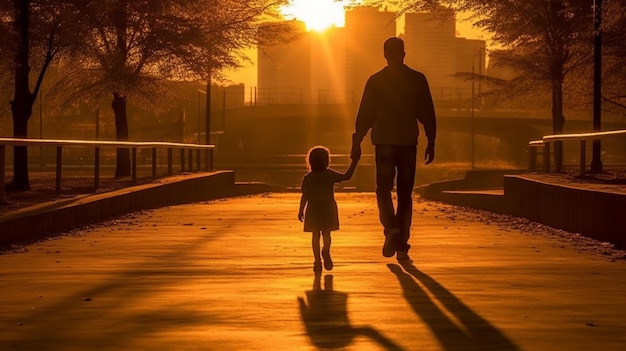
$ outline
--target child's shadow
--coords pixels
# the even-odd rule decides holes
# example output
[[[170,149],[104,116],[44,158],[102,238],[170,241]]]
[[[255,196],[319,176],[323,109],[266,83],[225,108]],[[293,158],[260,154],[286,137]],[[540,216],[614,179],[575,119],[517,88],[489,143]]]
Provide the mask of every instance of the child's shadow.
[[[324,280],[324,290],[321,286],[321,272],[316,272],[312,289],[305,292],[307,301],[302,297],[298,297],[301,316],[308,334],[313,344],[320,349],[334,349],[343,348],[352,343],[357,336],[367,336],[388,350],[402,350],[402,348],[376,330],[368,326],[360,327],[353,327],[350,323],[347,312],[347,294],[333,290],[333,275],[325,275]]]

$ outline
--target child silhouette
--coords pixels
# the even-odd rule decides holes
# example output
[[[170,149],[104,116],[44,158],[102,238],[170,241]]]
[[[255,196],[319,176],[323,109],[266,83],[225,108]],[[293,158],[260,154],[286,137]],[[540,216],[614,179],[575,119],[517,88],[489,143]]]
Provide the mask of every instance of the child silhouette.
[[[334,184],[352,178],[359,158],[354,158],[345,173],[340,173],[329,168],[330,158],[330,152],[328,148],[321,146],[317,146],[310,149],[307,155],[307,166],[309,171],[303,178],[301,188],[302,193],[298,217],[299,221],[304,221],[304,232],[312,232],[312,247],[314,258],[314,271],[322,271],[322,256],[324,261],[324,267],[328,270],[332,270],[333,264],[330,254],[331,238],[331,231],[339,230],[339,225],[337,204],[334,197]],[[320,250],[320,236],[323,242],[323,250]]]

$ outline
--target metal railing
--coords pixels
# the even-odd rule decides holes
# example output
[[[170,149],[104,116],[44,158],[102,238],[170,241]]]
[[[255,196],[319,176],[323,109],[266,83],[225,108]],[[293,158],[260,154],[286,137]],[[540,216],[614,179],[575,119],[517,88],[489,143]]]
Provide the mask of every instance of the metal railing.
[[[529,171],[536,171],[537,167],[536,161],[537,157],[537,149],[543,149],[542,157],[543,159],[543,171],[547,173],[550,172],[551,165],[550,156],[550,144],[559,141],[576,141],[580,142],[580,176],[584,176],[586,172],[586,142],[596,140],[622,138],[626,138],[626,130],[613,130],[615,131],[594,132],[590,133],[568,134],[545,135],[541,140],[537,140],[529,142]]]
[[[0,138],[0,202],[5,201],[5,182],[6,168],[5,163],[7,147],[23,146],[30,147],[56,147],[56,193],[61,194],[62,172],[62,151],[64,147],[85,147],[94,149],[94,188],[98,190],[100,179],[100,160],[101,148],[131,149],[131,175],[133,184],[137,182],[137,149],[152,149],[152,177],[157,178],[157,149],[167,149],[167,160],[168,174],[173,174],[173,149],[180,150],[181,171],[185,172],[185,152],[188,152],[188,169],[193,170],[193,151],[196,151],[196,170],[200,169],[202,163],[200,155],[203,150],[205,158],[205,170],[212,171],[215,145],[188,144],[164,142],[140,142],[106,141],[72,140],[38,139]]]

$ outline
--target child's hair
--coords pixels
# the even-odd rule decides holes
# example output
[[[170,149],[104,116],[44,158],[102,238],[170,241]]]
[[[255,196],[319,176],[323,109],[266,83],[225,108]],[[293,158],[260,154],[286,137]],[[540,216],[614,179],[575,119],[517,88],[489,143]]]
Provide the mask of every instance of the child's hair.
[[[330,161],[330,153],[329,149],[323,146],[315,146],[308,151],[306,160],[308,169],[313,172],[320,171],[327,169],[329,165]]]

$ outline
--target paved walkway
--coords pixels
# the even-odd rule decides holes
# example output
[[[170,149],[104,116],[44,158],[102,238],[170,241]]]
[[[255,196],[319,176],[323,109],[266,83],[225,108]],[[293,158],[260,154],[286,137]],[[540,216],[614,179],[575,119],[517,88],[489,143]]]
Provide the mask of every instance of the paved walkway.
[[[338,193],[341,229],[333,234],[334,269],[316,277],[313,272],[309,238],[297,220],[298,193],[244,197],[170,207],[131,215],[0,255],[0,350],[311,350],[322,349],[367,350],[622,350],[626,342],[626,262],[615,252],[580,238],[517,220],[416,199],[412,256],[415,263],[404,266],[381,255],[382,238],[373,193]]]

